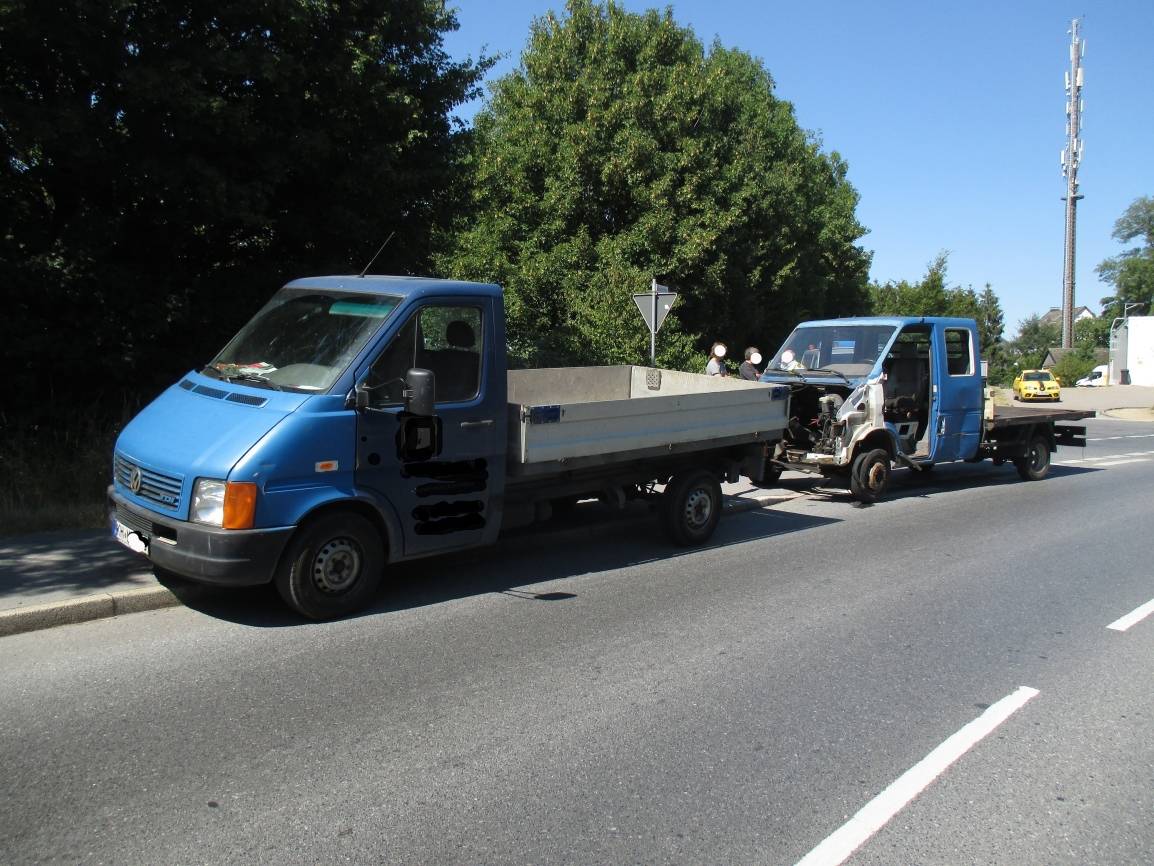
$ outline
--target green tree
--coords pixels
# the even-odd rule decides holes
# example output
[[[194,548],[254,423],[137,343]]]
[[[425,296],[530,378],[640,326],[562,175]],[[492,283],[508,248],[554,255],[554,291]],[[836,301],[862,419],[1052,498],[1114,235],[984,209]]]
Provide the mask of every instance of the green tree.
[[[752,56],[715,44],[707,51],[691,31],[676,24],[670,10],[630,14],[615,3],[569,0],[563,17],[550,13],[535,21],[519,68],[496,83],[489,103],[477,117],[472,210],[449,241],[440,269],[459,277],[498,281],[505,286],[511,346],[533,364],[638,362],[648,356],[648,336],[630,296],[647,290],[653,277],[681,293],[659,336],[660,363],[692,370],[703,365],[709,341],[720,339],[736,349],[751,343],[772,347],[801,318],[863,311],[869,256],[855,244],[865,233],[854,215],[858,197],[846,179],[846,165],[798,127],[791,105],[775,97],[770,74]]]
[[[431,228],[446,220],[459,186],[460,156],[468,138],[449,113],[475,92],[488,60],[453,63],[442,49],[442,35],[457,24],[441,0],[243,0],[231,4],[10,0],[0,8],[0,278],[8,299],[0,330],[8,363],[7,410],[122,400],[122,392],[146,393],[182,370],[205,361],[284,278],[322,271],[358,272],[389,231],[397,232],[376,268],[403,272],[427,266]]]
[[[1061,334],[1059,326],[1042,322],[1040,316],[1034,315],[1020,323],[1018,337],[1013,341],[1010,354],[1011,359],[1018,369],[1035,369],[1040,367],[1049,349],[1060,344]]]
[[[1076,347],[1085,348],[1091,351],[1095,348],[1108,348],[1109,342],[1111,319],[1104,316],[1097,317],[1080,319],[1074,322],[1073,342]]]
[[[1073,386],[1080,379],[1088,375],[1096,364],[1091,349],[1084,347],[1077,347],[1072,351],[1067,353],[1052,367],[1051,372],[1056,376],[1063,387]]]
[[[978,298],[977,313],[976,318],[978,325],[981,344],[985,352],[992,353],[1003,344],[1004,322],[1004,314],[997,296],[990,283],[986,283],[983,291]]]
[[[1003,314],[996,295],[988,283],[980,296],[972,287],[947,286],[948,268],[948,252],[942,251],[928,264],[926,273],[920,281],[912,283],[905,280],[880,284],[871,284],[869,288],[871,307],[875,315],[910,316],[950,316],[976,319],[980,328],[983,346],[990,345],[1000,340],[1003,329]]]
[[[1124,315],[1126,303],[1139,303],[1143,312],[1150,314],[1154,313],[1154,225],[1154,197],[1144,196],[1135,200],[1115,223],[1112,236],[1121,243],[1127,244],[1140,239],[1141,244],[1100,263],[1096,269],[1100,279],[1113,285],[1115,293],[1102,299],[1103,317],[1108,321]]]

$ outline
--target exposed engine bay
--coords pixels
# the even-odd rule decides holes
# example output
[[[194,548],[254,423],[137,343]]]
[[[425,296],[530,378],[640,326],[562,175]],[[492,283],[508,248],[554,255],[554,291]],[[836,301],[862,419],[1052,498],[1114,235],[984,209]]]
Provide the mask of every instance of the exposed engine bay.
[[[845,439],[846,420],[842,411],[852,394],[860,400],[865,395],[859,395],[847,386],[806,384],[793,386],[791,397],[791,414],[785,434],[780,446],[778,459],[790,463],[800,462],[808,453],[834,455],[842,446]]]

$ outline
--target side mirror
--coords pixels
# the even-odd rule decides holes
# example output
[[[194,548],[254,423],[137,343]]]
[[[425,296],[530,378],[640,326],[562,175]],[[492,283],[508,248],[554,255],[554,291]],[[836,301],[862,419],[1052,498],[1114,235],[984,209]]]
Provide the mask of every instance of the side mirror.
[[[406,373],[404,396],[406,412],[419,417],[429,417],[434,414],[435,394],[435,374],[430,370],[418,368],[412,368]]]

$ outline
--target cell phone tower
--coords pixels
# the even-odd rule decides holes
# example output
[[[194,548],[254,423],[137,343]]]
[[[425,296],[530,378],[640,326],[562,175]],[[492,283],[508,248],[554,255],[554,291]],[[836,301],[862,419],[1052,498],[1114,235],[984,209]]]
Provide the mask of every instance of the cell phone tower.
[[[1083,151],[1081,128],[1083,72],[1082,61],[1085,51],[1085,44],[1080,35],[1080,19],[1073,19],[1071,29],[1070,68],[1065,75],[1065,87],[1067,98],[1066,146],[1061,153],[1062,172],[1067,181],[1065,239],[1062,321],[1062,348],[1071,348],[1073,343],[1073,329],[1075,278],[1076,212],[1077,201],[1084,197],[1079,193],[1077,174]]]

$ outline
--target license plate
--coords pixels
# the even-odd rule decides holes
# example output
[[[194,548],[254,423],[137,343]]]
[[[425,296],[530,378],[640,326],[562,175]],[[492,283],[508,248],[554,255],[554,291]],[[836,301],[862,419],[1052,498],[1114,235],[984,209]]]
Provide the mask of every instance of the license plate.
[[[148,554],[148,542],[137,532],[131,529],[118,521],[113,520],[113,534],[116,540],[134,552]]]

